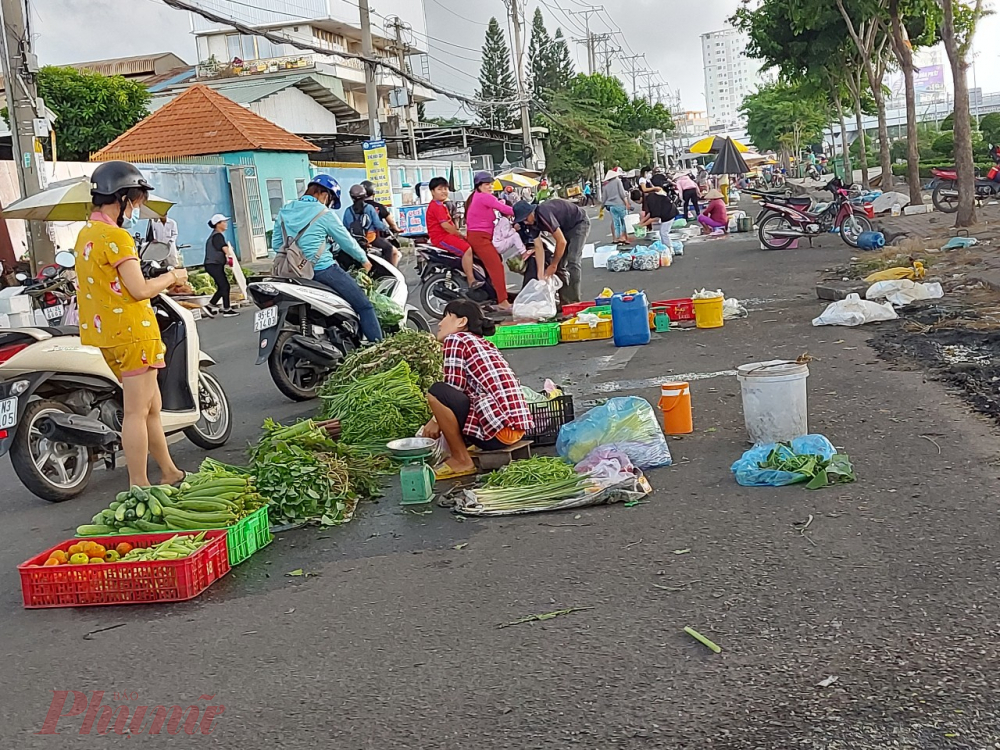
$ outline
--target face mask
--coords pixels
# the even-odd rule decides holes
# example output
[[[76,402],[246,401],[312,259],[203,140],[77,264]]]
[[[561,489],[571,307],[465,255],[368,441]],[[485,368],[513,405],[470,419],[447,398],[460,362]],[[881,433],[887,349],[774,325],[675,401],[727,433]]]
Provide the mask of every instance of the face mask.
[[[121,225],[122,229],[131,230],[136,226],[140,220],[140,211],[139,207],[133,207],[133,208],[130,214],[124,215]]]

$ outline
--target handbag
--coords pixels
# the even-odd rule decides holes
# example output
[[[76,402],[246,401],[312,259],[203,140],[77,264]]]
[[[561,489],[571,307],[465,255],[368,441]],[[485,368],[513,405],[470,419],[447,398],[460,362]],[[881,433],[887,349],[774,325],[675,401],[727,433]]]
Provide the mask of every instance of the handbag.
[[[305,232],[327,209],[324,207],[304,226],[300,230],[293,238],[289,238],[283,219],[279,216],[279,222],[283,237],[283,242],[274,259],[272,270],[272,274],[279,278],[299,278],[309,280],[314,278],[314,270],[312,262],[307,259],[298,243]]]

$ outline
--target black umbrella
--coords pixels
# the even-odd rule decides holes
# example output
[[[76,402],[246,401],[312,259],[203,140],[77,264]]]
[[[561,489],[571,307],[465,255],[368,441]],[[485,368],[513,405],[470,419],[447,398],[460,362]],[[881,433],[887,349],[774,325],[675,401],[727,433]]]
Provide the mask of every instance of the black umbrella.
[[[449,190],[453,192],[457,190],[455,182],[455,170],[454,163],[450,163],[450,170],[448,180],[449,186]]]
[[[726,137],[723,141],[722,146],[716,158],[711,171],[712,175],[743,175],[750,171],[731,138]]]

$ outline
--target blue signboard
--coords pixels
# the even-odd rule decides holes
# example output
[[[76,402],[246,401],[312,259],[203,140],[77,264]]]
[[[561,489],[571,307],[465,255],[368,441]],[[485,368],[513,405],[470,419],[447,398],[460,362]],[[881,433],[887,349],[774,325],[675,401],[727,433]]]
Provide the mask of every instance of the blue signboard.
[[[400,228],[404,236],[421,235],[427,234],[426,219],[426,205],[416,205],[414,206],[403,206],[398,209],[400,214]]]

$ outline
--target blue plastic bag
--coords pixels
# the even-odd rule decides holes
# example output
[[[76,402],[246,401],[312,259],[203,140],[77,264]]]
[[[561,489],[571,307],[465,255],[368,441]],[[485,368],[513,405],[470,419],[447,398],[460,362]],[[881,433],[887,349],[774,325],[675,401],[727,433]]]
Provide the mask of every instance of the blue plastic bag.
[[[626,454],[635,465],[642,469],[671,465],[671,457],[666,441],[652,406],[644,399],[637,397],[619,397],[610,399],[604,404],[593,409],[560,429],[556,446],[559,455],[575,464],[580,462],[594,449],[601,446],[616,448]]]
[[[808,480],[804,475],[791,472],[759,468],[759,464],[765,461],[778,444],[757,444],[744,453],[742,457],[733,464],[731,468],[737,482],[742,486],[760,487],[767,486],[776,487],[794,484]],[[782,451],[787,452],[789,456],[807,454],[818,455],[827,460],[838,452],[824,435],[813,434],[796,438],[791,441],[791,450],[786,446],[781,446]]]
[[[649,249],[656,252],[657,254],[661,254],[665,249],[666,251],[666,246],[661,240],[657,240],[650,245]]]

